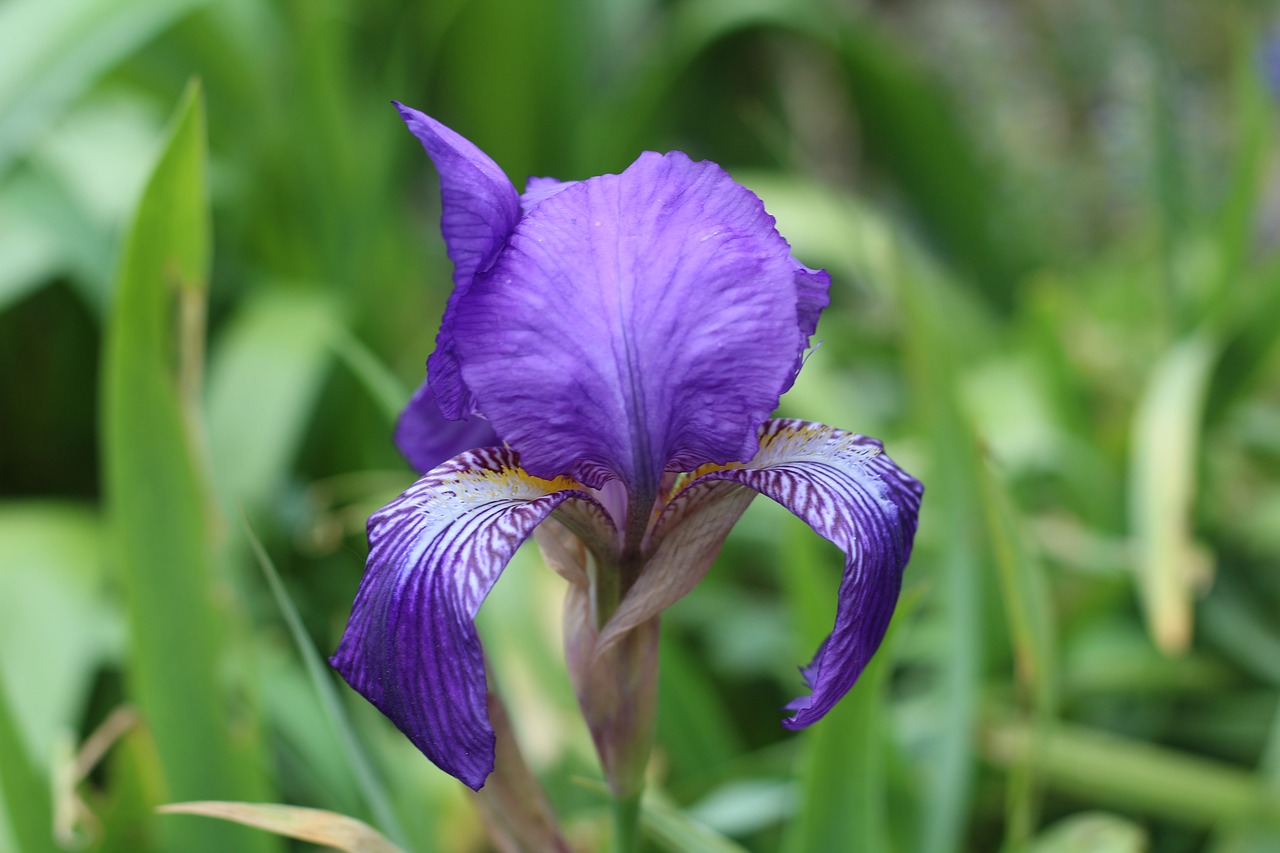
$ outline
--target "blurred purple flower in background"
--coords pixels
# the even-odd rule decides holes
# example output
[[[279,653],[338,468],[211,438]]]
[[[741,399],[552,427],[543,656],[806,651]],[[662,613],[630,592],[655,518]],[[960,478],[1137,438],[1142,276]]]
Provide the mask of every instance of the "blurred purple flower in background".
[[[791,386],[827,298],[829,276],[798,264],[759,199],[712,163],[646,152],[622,173],[568,183],[534,178],[521,196],[496,164],[467,140],[420,112],[396,105],[440,172],[443,228],[455,282],[424,382],[397,425],[397,444],[424,477],[369,520],[369,558],[346,631],[332,662],[351,685],[384,713],[438,766],[477,790],[494,767],[494,733],[486,710],[487,678],[473,617],[514,551],[537,527],[549,560],[571,583],[565,641],[579,699],[614,790],[635,786],[648,753],[656,672],[657,616],[699,582],[754,494],[762,493],[781,503],[845,552],[834,630],[803,672],[812,693],[791,703],[784,725],[796,729],[819,720],[851,687],[884,637],[912,545],[923,487],[894,464],[875,440],[807,421],[769,419],[781,394]]]
[[[1272,26],[1263,34],[1259,48],[1259,57],[1260,69],[1272,97],[1280,101],[1280,26]]]

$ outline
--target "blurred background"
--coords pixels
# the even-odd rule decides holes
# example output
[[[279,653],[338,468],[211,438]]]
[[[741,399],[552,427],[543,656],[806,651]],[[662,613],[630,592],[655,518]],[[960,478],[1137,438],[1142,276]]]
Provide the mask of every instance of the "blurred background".
[[[412,851],[488,851],[464,787],[434,767],[326,669],[363,569],[365,517],[413,480],[389,439],[394,418],[421,376],[450,287],[433,167],[388,103],[396,98],[436,116],[487,151],[519,185],[528,174],[570,179],[623,170],[641,149],[678,150],[720,163],[762,197],[804,264],[828,267],[835,283],[816,349],[781,411],[883,438],[895,459],[927,484],[919,536],[895,624],[873,667],[827,720],[797,735],[777,724],[833,614],[841,557],[780,507],[757,500],[704,583],[664,617],[660,720],[647,825],[653,851],[965,851],[1251,853],[1280,850],[1280,292],[1276,5],[1266,2],[1007,0],[438,0],[430,3],[318,0],[3,0],[0,16],[0,851],[272,851],[317,849],[201,817],[155,815],[158,803],[212,799],[291,803],[354,815]],[[560,656],[560,580],[525,547],[481,612],[481,630],[524,746],[574,840],[591,850],[607,831],[607,802]]]

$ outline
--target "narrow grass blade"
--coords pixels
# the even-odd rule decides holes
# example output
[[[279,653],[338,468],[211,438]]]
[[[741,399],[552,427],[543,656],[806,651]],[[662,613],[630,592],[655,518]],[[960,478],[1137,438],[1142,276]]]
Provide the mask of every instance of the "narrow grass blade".
[[[1020,700],[1031,716],[1045,726],[1056,716],[1058,698],[1058,677],[1055,650],[1054,614],[1049,599],[1049,583],[1043,567],[1027,541],[1023,520],[1018,516],[1011,497],[990,463],[980,470],[981,495],[989,541],[998,575],[1014,657]],[[1005,850],[1010,851],[1025,850],[1038,819],[1039,781],[1034,748],[1011,770],[1007,784],[1005,827]]]
[[[398,379],[378,358],[369,348],[346,328],[336,328],[331,341],[334,353],[351,372],[378,406],[389,424],[394,424],[409,400],[410,394]]]
[[[746,853],[745,849],[735,842],[687,816],[656,791],[645,795],[641,805],[641,821],[645,834],[657,846],[671,853]]]
[[[3,681],[0,678],[0,769],[0,808],[19,849],[25,853],[56,853],[58,848],[53,839],[53,818],[51,788],[49,780],[38,772],[22,741]],[[5,840],[0,832],[0,843]]]
[[[1058,676],[1055,655],[1055,635],[1053,611],[1049,598],[1049,583],[1039,559],[1028,542],[1027,533],[1007,489],[991,465],[982,468],[981,493],[988,531],[1003,594],[1019,680],[1034,707],[1052,712],[1058,701]]]
[[[659,681],[659,710],[657,724],[657,741],[672,769],[671,777],[685,785],[705,785],[717,778],[727,765],[743,752],[743,746],[736,735],[734,724],[723,699],[707,681],[705,670],[693,662],[688,651],[667,632],[661,638]]]
[[[400,849],[364,823],[346,816],[323,810],[283,805],[206,801],[173,804],[159,807],[158,811],[165,814],[185,814],[212,817],[264,830],[287,837],[324,845],[349,853],[404,853]]]
[[[1189,647],[1192,635],[1192,601],[1196,586],[1204,581],[1209,570],[1206,557],[1195,545],[1190,532],[1203,401],[1218,348],[1205,337],[1193,337],[1176,344],[1158,364],[1141,399],[1133,424],[1130,469],[1129,499],[1132,529],[1136,542],[1139,585],[1149,630],[1157,646],[1167,654],[1181,654]]]
[[[385,832],[401,844],[405,843],[404,831],[388,805],[390,801],[369,760],[353,731],[333,683],[329,669],[316,651],[297,611],[287,593],[273,563],[258,539],[246,522],[245,531],[255,556],[288,628],[316,696],[323,709],[370,813]]]
[[[937,617],[947,640],[934,665],[940,669],[934,702],[947,709],[936,717],[936,740],[919,804],[921,831],[918,847],[924,853],[944,853],[959,850],[969,816],[976,762],[973,734],[976,729],[981,684],[985,606],[981,532],[983,521],[976,497],[980,494],[977,446],[971,429],[955,398],[953,338],[944,313],[943,286],[924,270],[907,268],[894,277],[901,291],[905,318],[905,340],[912,394],[916,397],[932,464],[924,475],[927,489],[920,516],[921,535],[946,544],[931,570],[937,574]],[[919,549],[913,564],[922,569]]]
[[[885,749],[890,734],[885,716],[887,679],[892,670],[894,641],[922,599],[917,590],[901,599],[883,643],[849,694],[820,722],[803,735],[807,739],[801,765],[798,813],[789,827],[781,848],[788,853],[841,849],[893,851],[887,821],[888,791]]]
[[[1242,289],[1240,277],[1255,241],[1259,202],[1266,185],[1266,170],[1273,161],[1275,129],[1274,105],[1259,71],[1258,43],[1261,27],[1253,14],[1244,13],[1239,18],[1232,36],[1235,46],[1230,91],[1232,108],[1229,113],[1235,124],[1235,150],[1229,160],[1231,175],[1227,194],[1217,215],[1215,233],[1219,259],[1219,269],[1201,312],[1213,323],[1231,315]]]
[[[1043,776],[1049,786],[1102,807],[1136,812],[1203,829],[1248,819],[1270,827],[1280,827],[1280,794],[1257,776],[1235,766],[1079,726],[1056,725],[1041,737],[1028,722],[995,720],[985,727],[982,738],[984,756],[998,766],[1010,766],[1036,743]]]
[[[106,330],[103,381],[103,454],[114,562],[126,599],[131,646],[129,688],[155,738],[170,796],[182,800],[205,796],[258,799],[265,794],[260,758],[244,724],[233,725],[219,680],[221,648],[219,600],[226,598],[215,584],[212,501],[203,472],[195,418],[204,290],[211,255],[203,103],[198,86],[189,86],[177,109],[168,141],[146,187],[127,237]],[[196,827],[185,821],[160,821],[163,847],[190,853],[273,849],[265,837],[233,827]]]
[[[1212,853],[1267,853],[1280,849],[1280,821],[1269,822],[1251,817],[1243,822],[1225,827],[1216,837],[1210,849]],[[1259,782],[1270,792],[1273,799],[1280,803],[1280,708],[1278,708],[1271,726],[1267,744],[1258,769]]]
[[[966,281],[992,306],[1006,312],[1012,307],[1017,277],[1026,267],[1027,248],[1033,245],[1037,236],[1000,210],[998,194],[991,191],[999,175],[986,161],[958,115],[946,91],[910,59],[911,51],[901,49],[866,16],[852,21],[839,31],[839,57],[862,131],[861,140],[870,159],[892,175],[933,243],[966,275]]]

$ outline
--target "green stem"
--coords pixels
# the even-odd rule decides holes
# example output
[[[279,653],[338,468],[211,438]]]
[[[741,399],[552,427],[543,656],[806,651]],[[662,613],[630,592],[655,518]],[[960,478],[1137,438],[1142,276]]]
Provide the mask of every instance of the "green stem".
[[[1235,766],[1089,728],[1065,724],[1047,726],[1007,719],[993,719],[984,726],[982,747],[987,758],[999,766],[1012,766],[1032,755],[1047,786],[1084,796],[1101,806],[1139,812],[1205,828],[1251,820],[1280,828],[1280,794],[1255,774]]]
[[[638,853],[640,846],[639,826],[641,793],[638,792],[624,798],[613,798],[611,802],[613,818],[613,834],[611,844],[611,853]]]

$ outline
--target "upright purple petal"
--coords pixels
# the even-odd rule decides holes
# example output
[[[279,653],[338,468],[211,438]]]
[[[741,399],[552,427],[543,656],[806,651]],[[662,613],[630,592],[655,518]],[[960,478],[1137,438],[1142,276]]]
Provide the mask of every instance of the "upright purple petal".
[[[564,471],[595,488],[616,475],[637,495],[655,496],[662,472],[750,459],[757,447],[756,427],[768,417],[794,368],[800,344],[796,271],[788,249],[759,200],[712,163],[694,162],[679,152],[662,156],[649,151],[624,172],[579,182],[542,201],[520,222],[497,262],[460,297],[452,328],[466,381],[499,434],[519,452],[528,471],[545,477]]]
[[[501,442],[488,421],[477,415],[461,420],[446,419],[441,412],[429,382],[423,381],[397,420],[394,437],[395,445],[418,473],[425,473],[466,450],[499,446]]]
[[[431,117],[397,102],[396,106],[411,131],[420,141],[436,167],[440,177],[442,209],[441,227],[448,255],[453,262],[455,288],[448,302],[434,352],[428,362],[428,374],[441,410],[449,419],[462,419],[474,413],[474,401],[460,376],[451,329],[458,299],[467,291],[476,275],[488,268],[509,237],[520,217],[519,197],[513,185],[499,166],[472,143]]]
[[[531,177],[527,180],[525,192],[520,196],[520,203],[522,215],[526,215],[540,203],[578,182],[574,181],[561,181],[557,179],[548,177]]]
[[[888,458],[879,441],[819,424],[793,420],[771,420],[761,427],[760,451],[747,467],[709,471],[688,487],[690,491],[711,486],[725,480],[745,485],[781,503],[845,553],[846,563],[840,588],[834,629],[803,673],[813,693],[786,706],[795,714],[783,722],[786,727],[797,730],[819,720],[850,689],[882,641],[900,592],[902,573],[910,556],[923,487]]]
[[[431,471],[369,520],[369,556],[347,628],[331,662],[349,684],[385,714],[435,765],[478,790],[494,765],[494,735],[486,710],[486,679],[483,652],[473,621],[486,595],[518,546],[555,508],[572,497],[591,504],[591,499],[568,480],[545,481],[529,477],[519,468],[516,456],[506,449],[468,451]]]
[[[793,260],[798,299],[797,310],[797,319],[799,323],[800,351],[797,355],[794,370],[786,381],[783,392],[789,390],[798,374],[810,344],[810,338],[816,330],[821,313],[829,304],[830,275],[824,270],[813,270]]]

